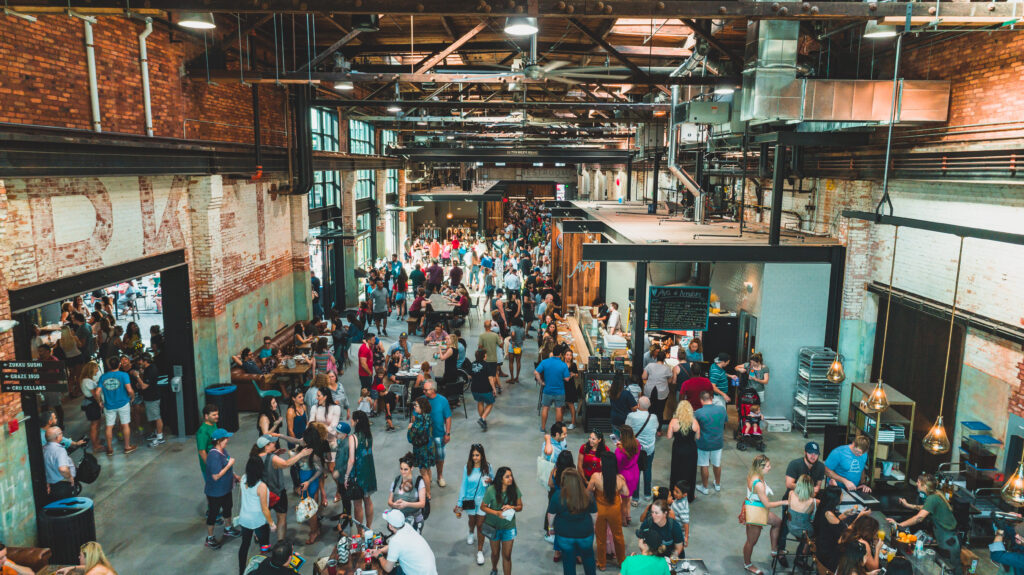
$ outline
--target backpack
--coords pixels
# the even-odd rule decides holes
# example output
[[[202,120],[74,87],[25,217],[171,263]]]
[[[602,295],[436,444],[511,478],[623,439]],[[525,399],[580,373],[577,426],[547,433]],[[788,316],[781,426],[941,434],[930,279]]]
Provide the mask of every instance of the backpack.
[[[66,325],[61,328],[61,333],[59,342],[62,350],[66,353],[72,353],[78,351],[78,345],[74,333],[69,325]]]
[[[81,483],[90,484],[94,482],[99,476],[102,468],[95,456],[85,451],[82,461],[78,464],[77,469],[76,480]]]
[[[428,519],[431,512],[431,501],[429,497],[427,497],[425,505],[422,509],[423,520]],[[401,485],[401,476],[397,474],[392,484],[392,491],[394,494]],[[414,486],[418,493],[419,488],[424,482],[422,475],[417,475]]]
[[[429,423],[425,417],[421,416],[414,423],[407,432],[407,439],[413,446],[417,448],[426,446],[431,441]]]

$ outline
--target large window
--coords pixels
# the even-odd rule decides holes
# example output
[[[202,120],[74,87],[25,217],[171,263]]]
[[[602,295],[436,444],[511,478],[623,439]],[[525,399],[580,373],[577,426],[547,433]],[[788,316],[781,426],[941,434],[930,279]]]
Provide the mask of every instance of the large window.
[[[311,108],[311,115],[312,139],[313,150],[318,151],[329,151],[336,152],[340,151],[338,135],[339,131],[339,121],[336,113],[322,108]]]
[[[363,235],[356,240],[356,252],[357,264],[360,268],[367,262],[372,259],[371,252],[371,243],[369,235]],[[358,232],[369,230],[371,234],[376,232],[372,227],[371,212],[364,212],[357,214],[356,226]]]
[[[388,146],[397,146],[398,143],[397,132],[393,130],[381,130],[381,147],[380,151],[381,155],[385,154],[386,150]]]
[[[372,155],[376,153],[375,144],[375,134],[373,126],[368,123],[356,120],[349,120],[349,141],[350,153],[355,154]]]
[[[355,199],[375,198],[376,194],[376,182],[375,178],[376,172],[373,170],[357,170],[357,178],[355,192]]]
[[[308,197],[308,205],[309,209],[316,209],[335,206],[340,195],[340,189],[339,176],[337,171],[318,171],[314,173],[314,181]]]
[[[399,175],[397,169],[389,169],[386,171],[385,194],[388,195],[393,195],[397,196],[399,184]]]

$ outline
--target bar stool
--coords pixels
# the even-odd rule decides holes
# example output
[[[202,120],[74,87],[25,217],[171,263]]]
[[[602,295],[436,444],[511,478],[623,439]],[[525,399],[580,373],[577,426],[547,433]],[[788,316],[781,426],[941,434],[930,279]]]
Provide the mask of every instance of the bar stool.
[[[774,556],[771,564],[772,574],[781,573],[785,573],[785,568],[778,570],[779,560],[782,555],[785,555],[791,563],[788,573],[796,574],[799,564],[801,572],[805,573],[814,569],[805,563],[808,558],[812,559],[816,565],[820,565],[820,569],[825,567],[818,563],[813,552],[813,543],[805,531],[799,538],[787,534],[786,542],[793,542],[797,544],[797,552],[791,554],[782,554]],[[803,549],[803,554],[799,551]]]

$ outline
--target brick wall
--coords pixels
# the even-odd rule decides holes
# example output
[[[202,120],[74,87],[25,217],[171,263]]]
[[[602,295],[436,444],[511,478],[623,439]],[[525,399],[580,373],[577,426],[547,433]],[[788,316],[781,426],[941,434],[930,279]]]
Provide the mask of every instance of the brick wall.
[[[92,129],[82,21],[61,16],[41,16],[35,24],[12,18],[0,18],[0,59],[5,63],[0,69],[0,122]],[[164,24],[154,23],[154,30],[147,41],[154,132],[156,136],[252,143],[252,100],[250,88],[234,82],[207,84],[205,80],[192,80],[180,75],[183,65],[192,58],[203,53],[203,42],[179,30],[172,31]],[[138,37],[144,26],[141,22],[119,17],[101,17],[93,27],[102,127],[103,131],[145,134]],[[269,145],[285,145],[285,90],[274,86],[261,85],[261,127],[263,142]]]

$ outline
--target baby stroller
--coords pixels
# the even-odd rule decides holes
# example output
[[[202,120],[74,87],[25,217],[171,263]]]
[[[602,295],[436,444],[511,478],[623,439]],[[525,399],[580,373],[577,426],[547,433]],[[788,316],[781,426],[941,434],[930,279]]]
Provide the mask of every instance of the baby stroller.
[[[744,387],[739,391],[737,404],[738,424],[733,436],[737,441],[737,449],[744,452],[750,446],[762,452],[766,451],[761,428],[762,416],[758,413],[752,413],[752,406],[758,406],[759,412],[760,400],[759,394],[751,387]]]

